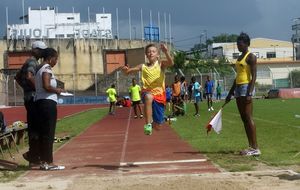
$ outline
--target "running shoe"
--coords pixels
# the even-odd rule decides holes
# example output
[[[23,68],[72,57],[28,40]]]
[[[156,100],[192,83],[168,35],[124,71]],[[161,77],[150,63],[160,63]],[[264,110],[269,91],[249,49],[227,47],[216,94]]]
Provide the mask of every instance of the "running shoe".
[[[65,168],[65,166],[59,165],[53,165],[46,163],[42,163],[40,166],[40,170],[50,171],[57,170],[64,170]]]
[[[211,110],[209,107],[208,109],[209,113]]]
[[[144,134],[147,135],[151,135],[152,133],[152,124],[147,124],[145,125],[144,126]]]
[[[261,151],[258,149],[249,148],[247,149],[246,149],[240,152],[241,155],[248,156],[257,156],[261,155]]]
[[[214,111],[213,107],[209,108],[212,110],[210,111]]]
[[[143,118],[143,114],[142,115],[141,113],[140,118]]]
[[[137,119],[139,117],[136,115],[135,114],[134,119]]]

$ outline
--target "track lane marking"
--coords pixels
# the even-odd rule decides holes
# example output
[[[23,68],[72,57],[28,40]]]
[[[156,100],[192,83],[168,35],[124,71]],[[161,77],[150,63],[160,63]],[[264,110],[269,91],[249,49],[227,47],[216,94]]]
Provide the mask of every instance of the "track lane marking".
[[[184,163],[201,162],[205,162],[208,160],[206,159],[190,159],[188,160],[177,160],[161,161],[152,161],[136,162],[122,162],[121,161],[120,166],[124,166],[141,165],[148,165],[161,164],[165,164],[180,163]]]
[[[123,143],[121,156],[120,161],[120,167],[122,162],[123,164],[124,162],[126,150],[128,139],[129,128],[130,124],[131,116],[132,107],[131,106],[130,110],[127,123],[125,135],[124,141]]]

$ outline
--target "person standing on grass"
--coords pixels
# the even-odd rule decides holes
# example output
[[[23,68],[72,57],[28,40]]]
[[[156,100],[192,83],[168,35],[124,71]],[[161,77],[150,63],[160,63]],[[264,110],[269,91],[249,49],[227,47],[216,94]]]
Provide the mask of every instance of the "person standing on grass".
[[[135,78],[133,78],[132,81],[132,86],[130,86],[129,90],[129,94],[130,94],[133,107],[134,111],[134,117],[135,119],[138,118],[137,112],[137,108],[139,109],[140,117],[141,118],[143,118],[143,113],[140,106],[141,96],[140,97],[141,92],[141,88],[140,87],[136,82]]]
[[[41,41],[36,41],[32,43],[32,48],[31,53],[32,57],[26,60],[26,61],[21,68],[17,73],[15,77],[16,82],[22,87],[24,94],[24,105],[26,109],[27,114],[28,134],[28,141],[29,148],[28,152],[23,154],[23,158],[29,162],[29,167],[39,166],[40,162],[39,154],[39,150],[37,146],[39,141],[37,133],[37,126],[35,125],[37,117],[36,116],[36,109],[34,101],[35,91],[35,81],[34,77],[35,77],[36,70],[39,64],[38,60],[41,58],[44,51],[47,47],[45,43]]]
[[[221,100],[221,96],[222,88],[219,83],[218,81],[216,89],[216,98],[217,100]]]
[[[184,103],[187,99],[187,83],[184,76],[181,76],[180,79],[180,95],[183,102],[184,100]]]
[[[190,103],[191,101],[193,96],[192,91],[193,83],[191,80],[188,86],[188,99]]]
[[[177,74],[174,78],[174,81],[172,85],[172,111],[174,116],[175,114],[175,105],[179,102],[181,97],[180,98],[181,93],[180,89],[181,85],[181,83],[179,79],[179,77]]]
[[[169,113],[171,110],[171,105],[172,93],[172,89],[168,86],[170,85],[166,85],[166,100]]]
[[[254,90],[254,85],[256,80],[257,70],[257,60],[255,55],[249,52],[248,48],[250,45],[250,39],[247,34],[242,32],[237,39],[237,45],[238,49],[242,54],[238,58],[235,65],[237,73],[235,80],[226,98],[226,104],[231,100],[231,96],[234,94],[236,99],[236,103],[245,129],[249,145],[250,147],[240,152],[241,155],[252,156],[259,156],[261,153],[258,147],[256,135],[256,127],[253,118],[252,113],[253,115],[253,109],[252,94]]]
[[[195,112],[194,116],[198,117],[199,115],[200,117],[199,111],[199,107],[200,97],[201,93],[200,95],[201,85],[195,80],[197,79],[193,76],[191,79],[191,80],[193,84],[192,89],[194,100]]]
[[[37,113],[39,133],[39,141],[40,159],[41,163],[40,168],[42,170],[60,170],[65,168],[64,166],[54,165],[53,162],[53,146],[56,126],[57,116],[57,107],[58,95],[65,91],[62,89],[57,87],[57,82],[52,69],[57,63],[58,59],[58,55],[57,51],[52,48],[46,48],[43,57],[43,64],[39,65],[36,72],[35,83],[36,91],[35,98]]]
[[[210,80],[210,76],[207,76],[207,79],[205,83],[205,92],[207,100],[208,111],[212,111],[214,110],[212,104],[213,104],[212,100],[213,90],[214,86],[213,81]]]
[[[141,71],[142,73],[143,88],[142,89],[142,98],[144,102],[144,109],[145,119],[144,132],[147,136],[152,134],[152,127],[159,129],[164,122],[164,110],[166,102],[165,81],[165,72],[166,68],[172,66],[174,63],[165,44],[161,44],[160,48],[165,55],[167,60],[159,60],[159,52],[157,47],[153,44],[150,44],[145,47],[145,52],[148,62],[144,63],[132,68],[125,66],[123,68],[123,73],[128,74],[135,73]]]
[[[117,98],[117,93],[115,87],[114,83],[113,85],[112,83],[111,87],[106,90],[106,92],[108,96],[110,104],[109,113],[110,115],[114,115],[115,113]]]

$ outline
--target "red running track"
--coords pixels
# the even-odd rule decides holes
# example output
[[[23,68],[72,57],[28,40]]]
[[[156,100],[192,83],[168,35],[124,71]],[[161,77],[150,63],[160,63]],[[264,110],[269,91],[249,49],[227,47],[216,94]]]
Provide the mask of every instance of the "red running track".
[[[219,172],[219,170],[198,151],[194,149],[188,144],[180,139],[176,133],[167,124],[160,131],[154,131],[150,137],[143,134],[143,119],[133,119],[133,115],[130,108],[118,108],[114,116],[109,115],[92,126],[78,136],[72,139],[65,145],[55,152],[54,159],[56,164],[66,165],[66,169],[61,171],[46,171],[34,170],[31,171],[24,177],[30,179],[38,177],[54,177],[75,176],[98,175],[98,176],[117,175],[148,174],[194,174],[212,172]]]
[[[90,105],[59,105],[57,106],[58,112],[58,119],[61,119],[68,116],[84,111],[95,108],[106,107],[109,105],[101,104],[92,104]],[[26,110],[24,106],[19,106],[15,107],[11,107],[1,108],[0,109],[3,113],[6,122],[8,126],[9,125],[16,121],[21,121],[25,122],[27,121],[26,116]]]

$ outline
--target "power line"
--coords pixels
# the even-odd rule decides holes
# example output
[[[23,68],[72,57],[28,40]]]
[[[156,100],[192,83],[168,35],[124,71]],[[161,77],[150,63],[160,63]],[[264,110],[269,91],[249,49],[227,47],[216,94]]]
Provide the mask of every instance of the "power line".
[[[199,35],[197,36],[196,36],[184,39],[180,40],[174,41],[175,42],[173,43],[178,42],[186,41],[194,39],[198,39],[202,36]]]

